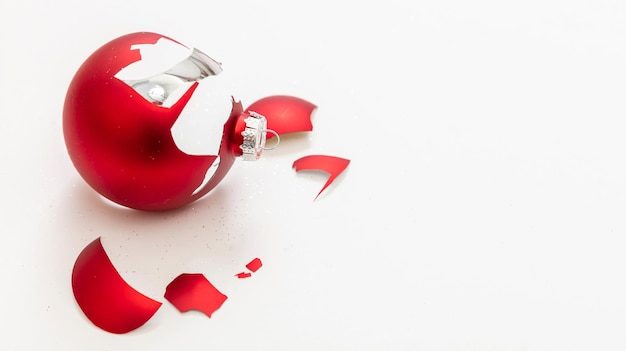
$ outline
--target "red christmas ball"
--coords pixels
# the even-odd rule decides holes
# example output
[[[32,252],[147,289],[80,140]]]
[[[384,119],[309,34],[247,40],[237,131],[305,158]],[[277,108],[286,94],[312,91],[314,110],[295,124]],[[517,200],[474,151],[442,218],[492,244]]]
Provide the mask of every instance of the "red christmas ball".
[[[226,103],[229,111],[222,111],[223,115],[210,117],[214,128],[206,134],[214,147],[214,152],[198,154],[182,151],[174,131],[182,112],[195,108],[195,113],[205,113],[206,109],[199,108],[192,101],[210,101],[215,98],[211,93],[198,93],[200,86],[221,72],[221,64],[196,49],[190,49],[174,40],[155,33],[133,33],[114,39],[97,50],[79,68],[68,88],[63,113],[63,128],[67,151],[78,172],[90,186],[106,198],[123,206],[143,210],[163,210],[181,207],[204,196],[224,178],[238,156],[258,157],[265,141],[266,120],[261,116],[243,113],[241,104],[228,97]]]

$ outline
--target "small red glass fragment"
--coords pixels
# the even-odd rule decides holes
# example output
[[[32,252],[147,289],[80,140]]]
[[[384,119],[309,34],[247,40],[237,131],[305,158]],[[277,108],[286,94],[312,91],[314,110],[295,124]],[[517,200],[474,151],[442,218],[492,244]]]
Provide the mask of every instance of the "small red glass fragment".
[[[248,278],[251,277],[252,274],[247,272],[241,272],[235,275],[235,276],[239,278],[240,279]]]
[[[316,198],[345,170],[349,164],[350,160],[334,156],[322,155],[309,155],[311,156],[306,156],[299,159],[294,162],[293,167],[296,171],[307,170],[317,170],[325,172],[329,174],[329,178],[316,197]]]
[[[126,283],[113,266],[102,246],[100,237],[84,248],[76,260],[72,274],[72,288],[77,303],[88,319],[97,326],[106,331],[119,334],[129,332],[141,326],[150,319],[159,308],[161,303],[143,295]]]
[[[262,263],[260,259],[259,258],[255,258],[246,265],[246,268],[253,272],[255,272],[262,267]]]
[[[197,273],[183,273],[176,278],[166,287],[165,298],[177,308],[181,312],[186,312],[192,310],[197,310],[202,312],[209,317],[226,301],[227,297],[211,284],[204,275]]]
[[[295,132],[302,132],[311,131],[313,128],[311,121],[311,115],[316,106],[310,102],[297,97],[282,95],[276,95],[263,98],[251,104],[244,112],[255,112],[264,116],[267,120],[267,128],[274,131],[279,135]],[[267,133],[267,139],[273,137],[273,133]]]

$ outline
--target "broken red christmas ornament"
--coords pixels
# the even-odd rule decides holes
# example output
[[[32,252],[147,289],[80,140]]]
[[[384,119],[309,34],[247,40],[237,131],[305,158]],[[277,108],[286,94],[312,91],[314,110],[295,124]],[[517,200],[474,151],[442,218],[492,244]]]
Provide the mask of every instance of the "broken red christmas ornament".
[[[317,106],[303,99],[291,96],[281,95],[276,95],[263,98],[250,105],[245,112],[253,111],[267,117],[267,126],[277,134],[282,135],[287,133],[311,131],[313,128],[311,120],[311,115]],[[267,139],[273,136],[268,134]]]
[[[311,155],[300,158],[293,163],[293,167],[296,171],[309,170],[316,170],[325,172],[329,174],[329,178],[317,195],[315,199],[346,169],[350,162],[350,160],[334,156],[322,155]]]
[[[237,273],[235,276],[240,279],[248,278],[252,276],[252,274],[248,272],[239,272],[241,273]]]
[[[63,129],[67,150],[75,167],[87,183],[101,195],[118,204],[139,210],[165,210],[184,206],[204,196],[224,178],[238,157],[248,160],[257,160],[265,148],[265,141],[268,135],[310,129],[310,114],[315,105],[298,98],[282,96],[259,100],[244,112],[242,105],[216,87],[219,82],[218,76],[222,71],[221,64],[197,49],[191,49],[168,37],[154,33],[141,32],[129,34],[110,41],[94,52],[80,67],[69,85],[63,111]],[[269,120],[280,132],[272,131],[267,124]]]
[[[102,246],[100,238],[99,237],[82,250],[75,262],[72,274],[72,289],[77,303],[88,319],[100,328],[106,331],[119,334],[129,332],[143,325],[154,315],[161,305],[161,303],[143,295],[126,283],[114,267]]]
[[[181,312],[186,312],[192,310],[197,310],[202,312],[209,317],[226,301],[227,296],[223,294],[208,281],[204,275],[196,273],[183,273],[174,279],[166,288],[165,298],[177,308]]]

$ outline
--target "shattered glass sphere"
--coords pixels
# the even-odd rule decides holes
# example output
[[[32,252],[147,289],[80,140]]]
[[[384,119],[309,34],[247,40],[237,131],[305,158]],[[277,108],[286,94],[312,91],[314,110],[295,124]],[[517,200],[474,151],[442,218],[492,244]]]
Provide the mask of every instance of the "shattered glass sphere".
[[[158,34],[142,32],[130,34],[114,39],[97,50],[80,66],[68,88],[63,113],[63,132],[68,153],[75,167],[84,180],[101,195],[120,205],[141,210],[165,210],[181,207],[203,197],[222,180],[234,163],[235,158],[242,155],[242,140],[241,131],[246,129],[242,106],[230,97],[216,96],[214,86],[216,76],[222,71],[221,64],[197,49],[190,49],[174,40]],[[202,130],[201,137],[193,136],[194,130]]]

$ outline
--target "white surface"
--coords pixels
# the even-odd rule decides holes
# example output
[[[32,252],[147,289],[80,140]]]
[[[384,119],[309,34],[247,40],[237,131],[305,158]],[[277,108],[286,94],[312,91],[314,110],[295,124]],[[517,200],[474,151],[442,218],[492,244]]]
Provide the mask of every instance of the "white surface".
[[[185,5],[162,1],[52,2],[7,0],[0,5],[0,127],[2,244],[0,250],[2,280],[0,350],[625,350],[626,144],[624,119],[626,115],[626,3],[622,1],[383,1],[377,2],[215,1],[191,2]],[[114,37],[134,31],[155,31],[197,47],[221,61],[232,79],[223,85],[245,104],[276,93],[300,96],[317,104],[313,133],[288,139],[256,164],[238,162],[220,186],[206,198],[186,208],[168,213],[142,213],[107,206],[79,177],[66,154],[61,131],[61,113],[65,90],[76,69],[91,52]],[[99,236],[121,275],[140,291],[165,303],[147,325],[127,335],[111,335],[91,325],[76,306],[70,288],[71,269],[80,249]],[[180,314],[162,298],[166,284],[181,272],[202,272],[230,298],[210,320],[199,313]],[[304,155],[321,153],[351,158],[350,168],[316,202],[312,201],[326,179],[322,174],[293,172],[291,162]],[[265,266],[246,281],[232,278],[252,258],[261,257]]]

